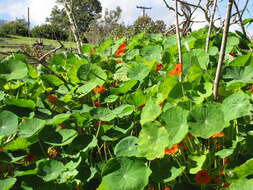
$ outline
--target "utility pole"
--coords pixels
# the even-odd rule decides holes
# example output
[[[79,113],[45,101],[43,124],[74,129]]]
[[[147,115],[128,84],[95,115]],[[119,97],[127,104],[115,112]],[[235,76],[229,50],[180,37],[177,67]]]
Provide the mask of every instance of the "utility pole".
[[[135,7],[138,9],[142,9],[143,13],[143,17],[147,16],[146,15],[146,10],[148,10],[152,9],[152,7],[138,6]]]
[[[28,20],[27,24],[28,30],[28,36],[30,36],[30,10],[28,6]]]

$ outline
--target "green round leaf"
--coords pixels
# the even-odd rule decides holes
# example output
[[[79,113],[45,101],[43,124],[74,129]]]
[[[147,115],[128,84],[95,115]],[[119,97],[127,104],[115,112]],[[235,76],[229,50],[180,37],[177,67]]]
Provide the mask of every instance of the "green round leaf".
[[[130,69],[128,71],[128,78],[131,80],[141,80],[139,81],[143,80],[146,76],[147,77],[150,71],[150,70],[146,65],[138,63],[133,63],[135,64],[131,64]]]
[[[163,50],[161,46],[155,45],[157,46],[148,46],[144,47],[141,51],[141,55],[148,61],[156,61],[160,62],[162,58],[162,50]]]
[[[44,159],[37,162],[38,173],[36,174],[43,179],[43,180],[47,182],[50,181],[57,179],[62,173],[65,169],[64,164],[56,160],[50,159]]]
[[[45,127],[40,133],[40,139],[44,142],[51,145],[58,146],[62,146],[70,144],[77,136],[77,131],[76,131],[72,129],[59,129],[57,132],[56,128],[51,127],[53,126],[47,126],[49,127]]]
[[[96,189],[99,190],[143,190],[146,185],[147,185],[149,180],[148,179],[151,173],[151,170],[146,166],[145,162],[142,161],[137,159],[123,158],[118,158],[113,160],[110,162],[114,162],[113,166],[116,166],[116,168],[111,168],[111,171],[107,171],[107,174],[102,178],[102,182],[98,188]]]
[[[148,102],[143,109],[143,110],[141,114],[141,120],[140,122],[142,125],[148,122],[154,121],[161,113],[162,111],[160,106],[156,104],[151,100],[148,101]]]
[[[22,61],[18,59],[13,57],[13,58],[11,57],[10,59],[6,60],[1,63],[0,64],[0,78],[7,80],[7,81],[12,80],[21,79],[27,76],[28,70],[26,64]]]
[[[223,130],[226,125],[225,126],[224,115],[221,105],[209,104],[209,105],[198,107],[192,110],[191,114],[190,114],[193,119],[194,122],[190,122],[189,124],[190,128],[190,132],[195,136],[197,137],[201,137],[206,139],[219,132]]]
[[[135,106],[129,105],[127,104],[123,104],[125,105],[122,105],[118,107],[113,110],[114,113],[117,117],[122,118],[125,116],[132,114],[132,113],[135,109]]]
[[[1,180],[0,181],[0,190],[10,190],[13,185],[14,187],[15,182],[16,184],[17,179],[15,178],[9,178]]]
[[[80,65],[79,71],[78,69],[77,75],[80,80],[87,81],[87,82],[90,81],[96,83],[98,84],[96,85],[103,85],[103,84],[107,78],[107,76],[105,72],[104,72],[102,68],[96,65],[89,64],[85,64],[81,66]]]
[[[8,106],[9,105],[25,108],[32,109],[34,109],[36,105],[34,101],[27,99],[16,99],[12,98],[14,99],[6,99],[5,102]]]
[[[225,114],[224,117],[225,121],[230,121],[241,117],[246,116],[251,114],[252,106],[249,100],[250,97],[247,94],[239,92],[231,95],[224,100],[222,104],[222,109]]]
[[[155,121],[156,122],[150,122],[145,124],[142,129],[139,135],[138,146],[138,157],[144,157],[149,160],[153,160],[157,158],[162,158],[164,155],[164,149],[168,146],[170,141],[169,139],[169,135],[167,131],[159,122]]]
[[[18,126],[18,117],[14,114],[12,112],[6,111],[2,111],[0,114],[0,135],[2,136],[6,136],[11,135],[17,132]]]
[[[114,154],[118,157],[122,156],[125,157],[129,157],[136,156],[137,152],[137,146],[138,138],[137,138],[133,136],[128,136],[123,139],[118,143],[117,144],[114,149]]]
[[[102,121],[109,121],[113,120],[116,116],[116,115],[113,111],[108,108],[98,108],[91,111],[92,116],[93,114],[94,119],[98,119]]]
[[[19,134],[19,136],[22,137],[27,138],[32,136],[36,134],[44,127],[46,122],[44,121],[46,120],[42,120],[37,118],[32,118],[34,119],[31,119],[27,121],[23,122],[19,125],[19,130],[18,128]]]
[[[162,115],[162,119],[165,123],[166,130],[168,131],[170,142],[171,147],[172,145],[180,143],[184,138],[188,132],[189,128],[188,130],[187,118],[189,113],[188,111],[183,109],[180,107],[173,107],[169,109],[164,113]]]

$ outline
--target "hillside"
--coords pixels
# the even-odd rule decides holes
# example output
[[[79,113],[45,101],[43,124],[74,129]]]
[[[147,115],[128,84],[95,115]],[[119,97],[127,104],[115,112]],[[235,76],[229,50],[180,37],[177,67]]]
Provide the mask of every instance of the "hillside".
[[[37,38],[28,37],[9,35],[11,36],[5,37],[0,37],[0,52],[15,51],[17,51],[20,47],[21,46],[26,45],[31,46],[39,39]],[[43,43],[44,44],[46,48],[51,49],[56,47],[59,46],[57,41],[56,40],[42,39]],[[65,48],[75,48],[75,43],[73,42],[63,42]]]

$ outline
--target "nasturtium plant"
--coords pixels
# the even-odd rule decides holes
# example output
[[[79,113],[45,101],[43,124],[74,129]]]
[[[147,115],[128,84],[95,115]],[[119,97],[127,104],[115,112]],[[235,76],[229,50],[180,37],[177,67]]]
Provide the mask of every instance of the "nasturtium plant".
[[[0,190],[63,190],[158,190],[172,190],[191,189],[198,190],[239,189],[252,189],[252,131],[253,60],[251,51],[253,43],[238,31],[228,33],[228,42],[218,90],[218,98],[214,100],[213,93],[214,81],[222,36],[222,32],[214,28],[211,34],[209,50],[205,51],[207,27],[186,34],[182,32],[182,47],[183,63],[179,63],[177,34],[148,34],[144,32],[131,37],[124,36],[108,40],[98,44],[84,44],[81,55],[63,50],[44,58],[43,66],[39,60],[33,65],[33,54],[14,54],[0,60]]]

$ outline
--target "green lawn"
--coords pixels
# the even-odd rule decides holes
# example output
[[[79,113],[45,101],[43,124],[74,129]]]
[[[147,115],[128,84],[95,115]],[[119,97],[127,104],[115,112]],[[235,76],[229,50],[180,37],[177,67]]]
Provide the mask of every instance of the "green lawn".
[[[15,51],[17,51],[18,50],[17,46],[25,45],[32,46],[38,39],[39,38],[26,37],[10,35],[9,37],[5,37],[5,38],[0,37],[0,52]],[[60,45],[59,44],[57,41],[53,40],[46,39],[42,39],[44,45],[46,46],[50,46],[53,48],[54,48]],[[64,46],[67,48],[75,48],[76,46],[74,42],[63,42]]]

